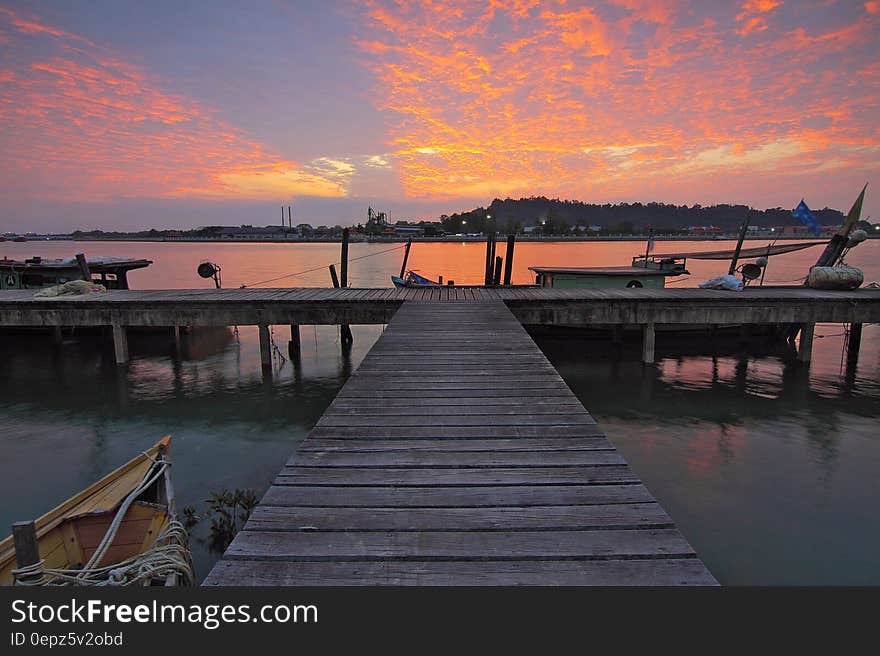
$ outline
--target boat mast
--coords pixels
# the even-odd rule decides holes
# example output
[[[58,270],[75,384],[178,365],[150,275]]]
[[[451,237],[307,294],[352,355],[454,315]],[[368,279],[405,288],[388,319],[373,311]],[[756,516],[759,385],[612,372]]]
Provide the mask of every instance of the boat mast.
[[[865,193],[867,186],[867,182],[850,210],[845,221],[826,247],[814,266],[834,266],[842,254],[847,244],[849,235],[855,227],[859,220]]]
[[[728,275],[733,275],[735,271],[737,262],[740,254],[749,223],[748,214],[741,226],[738,238],[738,240],[729,269]]]

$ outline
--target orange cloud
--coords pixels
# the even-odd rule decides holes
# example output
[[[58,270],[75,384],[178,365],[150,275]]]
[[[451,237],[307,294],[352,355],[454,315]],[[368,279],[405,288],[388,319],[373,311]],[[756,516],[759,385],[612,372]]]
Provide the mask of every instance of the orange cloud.
[[[741,36],[745,36],[754,32],[760,32],[768,29],[767,19],[765,15],[781,5],[782,1],[772,0],[747,0],[741,5],[742,11],[736,17],[737,21],[743,22],[743,25],[738,32]]]
[[[254,141],[241,130],[222,121],[197,101],[164,91],[159,83],[137,68],[83,38],[45,24],[38,19],[21,17],[8,9],[0,8],[0,35],[7,43],[7,55],[0,62],[0,194],[41,198],[64,198],[70,200],[98,200],[121,196],[138,197],[188,196],[225,198],[274,199],[295,195],[346,196],[351,176],[329,175],[318,167],[291,162]],[[39,49],[23,47],[40,38]],[[39,52],[36,56],[15,55],[26,52]]]
[[[875,20],[857,12],[843,13],[834,21],[801,22],[783,32],[763,29],[786,5],[770,0],[745,2],[725,15],[703,15],[701,2],[619,0],[588,7],[564,1],[521,4],[497,0],[490,4],[464,2],[453,7],[427,2],[363,3],[368,29],[359,42],[378,81],[379,108],[397,117],[389,138],[404,190],[410,197],[435,198],[546,194],[572,198],[644,197],[660,190],[693,199],[694,189],[737,184],[748,190],[751,180],[790,175],[813,184],[822,171],[859,169],[859,179],[876,170],[880,141],[875,108],[880,101]]]

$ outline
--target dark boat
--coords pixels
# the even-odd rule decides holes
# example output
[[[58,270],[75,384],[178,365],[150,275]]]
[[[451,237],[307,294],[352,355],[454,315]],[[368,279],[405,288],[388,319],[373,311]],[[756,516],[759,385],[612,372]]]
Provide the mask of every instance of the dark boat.
[[[4,257],[0,262],[0,289],[36,289],[58,285],[70,281],[83,279],[83,274],[79,264],[75,258],[63,259],[46,259],[35,257],[24,260],[12,260]],[[98,257],[88,260],[88,268],[93,282],[98,283],[109,289],[128,289],[127,273],[132,270],[148,267],[152,264],[152,260],[120,257]]]
[[[408,271],[404,279],[397,276],[391,276],[392,281],[397,288],[440,286],[443,285],[438,281],[433,281],[423,277],[412,271]]]

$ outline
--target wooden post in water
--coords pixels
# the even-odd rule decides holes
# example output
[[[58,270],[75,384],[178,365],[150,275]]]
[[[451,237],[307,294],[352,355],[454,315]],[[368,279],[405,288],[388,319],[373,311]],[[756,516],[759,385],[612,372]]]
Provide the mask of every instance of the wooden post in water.
[[[493,230],[491,233],[491,244],[490,267],[490,277],[492,277],[493,270],[496,253],[496,232]]]
[[[493,284],[497,287],[500,283],[502,271],[502,258],[499,256],[495,256],[495,263],[493,279]]]
[[[39,550],[34,520],[28,521],[15,522],[12,526],[13,540],[17,567],[21,568],[36,564],[40,561]]]
[[[181,333],[179,325],[175,324],[171,330],[172,342],[173,350],[175,355],[179,355],[181,351]]]
[[[129,362],[129,355],[126,327],[117,323],[112,323],[112,334],[114,349],[115,361],[118,366]]]
[[[294,366],[298,367],[301,363],[301,341],[300,326],[296,324],[290,324],[291,337],[289,342],[288,349],[289,354]]]
[[[511,283],[512,270],[515,242],[515,235],[508,235],[505,262],[504,279],[503,284],[508,287]]]
[[[63,326],[53,326],[53,342],[55,346],[61,346],[63,339]]]
[[[340,325],[341,340],[343,345],[353,343],[353,338],[349,325]],[[330,273],[334,288],[339,288],[340,286],[339,280],[336,273],[335,265],[331,264],[329,267]]]
[[[491,239],[492,237],[491,233],[487,232],[486,243],[486,252],[484,270],[484,285],[488,286],[491,284],[493,260]]]
[[[816,324],[810,323],[801,325],[799,345],[798,346],[797,360],[808,364],[811,360],[811,356],[815,325]]]
[[[83,281],[84,280],[91,282],[91,276],[87,261],[83,253],[75,254],[75,258],[80,268],[81,273],[83,277]]]
[[[406,243],[404,256],[399,277],[403,280],[405,273],[407,264],[411,246],[412,238],[408,238]]]
[[[846,369],[855,373],[860,349],[860,344],[862,333],[862,323],[853,323],[850,327],[849,335],[847,341]]]
[[[651,364],[654,362],[655,352],[655,327],[653,323],[646,323],[643,328],[643,337],[642,362],[646,364]]]
[[[258,328],[259,332],[260,351],[261,359],[261,365],[263,369],[271,369],[272,362],[271,345],[269,326],[265,324],[259,324]]]
[[[347,288],[348,284],[348,262],[349,240],[349,228],[344,228],[342,232],[341,257],[341,266],[340,275],[342,288]]]

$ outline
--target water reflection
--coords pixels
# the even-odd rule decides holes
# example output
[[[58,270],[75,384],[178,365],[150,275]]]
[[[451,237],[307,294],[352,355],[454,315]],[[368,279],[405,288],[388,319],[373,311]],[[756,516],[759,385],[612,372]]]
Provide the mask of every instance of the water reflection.
[[[812,365],[799,362],[786,342],[692,339],[684,343],[658,335],[656,364],[642,365],[637,341],[626,341],[616,350],[603,342],[542,334],[537,341],[565,379],[648,486],[675,519],[710,568],[723,583],[786,584],[880,584],[880,519],[872,509],[880,489],[880,444],[875,421],[880,411],[880,375],[877,364],[877,326],[865,327],[860,364],[846,367],[845,344],[839,326],[818,326]]]
[[[110,342],[99,334],[79,335],[56,347],[48,335],[6,335],[0,347],[0,495],[17,501],[0,506],[0,527],[41,514],[154,443],[161,435],[172,433],[173,477],[180,507],[202,503],[210,493],[226,489],[251,488],[261,495],[296,446],[312,427],[380,333],[381,326],[353,326],[355,342],[342,351],[336,327],[302,327],[303,342],[299,366],[276,357],[267,379],[262,374],[256,328],[200,329],[181,335],[179,354],[175,355],[172,334],[132,334],[130,340],[131,362],[126,366],[116,366]],[[203,577],[218,556],[208,551],[210,527],[199,525],[194,539],[197,574]],[[289,337],[287,326],[275,326],[272,333],[280,348]]]

